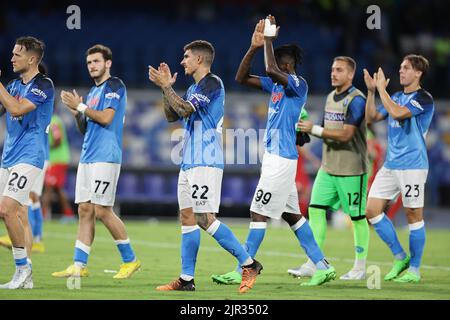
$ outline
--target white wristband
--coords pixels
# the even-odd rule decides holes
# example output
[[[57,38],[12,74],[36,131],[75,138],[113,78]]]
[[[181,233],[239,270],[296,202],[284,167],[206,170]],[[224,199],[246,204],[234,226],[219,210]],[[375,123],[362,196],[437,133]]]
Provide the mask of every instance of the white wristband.
[[[78,111],[83,114],[84,114],[86,110],[88,107],[88,106],[82,103],[80,103],[77,107],[77,111]]]
[[[313,125],[312,129],[311,131],[312,135],[319,137],[322,137],[322,135],[324,128],[320,126],[317,125]]]
[[[264,32],[264,36],[269,37],[275,37],[276,33],[276,29],[277,29],[276,25],[272,25],[269,19],[265,19]]]

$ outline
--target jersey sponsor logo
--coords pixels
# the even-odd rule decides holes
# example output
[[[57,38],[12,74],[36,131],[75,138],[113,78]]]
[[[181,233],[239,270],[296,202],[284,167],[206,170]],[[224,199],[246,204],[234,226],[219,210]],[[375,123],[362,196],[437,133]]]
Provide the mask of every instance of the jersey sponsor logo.
[[[283,92],[272,92],[271,100],[273,104],[277,103],[277,102],[281,101],[282,98],[284,94]]]
[[[197,106],[201,103],[199,102],[205,102],[208,104],[210,103],[210,99],[206,96],[198,93],[195,93],[190,96],[189,100],[193,105]]]
[[[324,117],[325,121],[344,121],[345,119],[345,114],[343,113],[330,112],[326,111]]]
[[[424,110],[422,106],[421,107],[420,103],[413,99],[409,101],[411,102],[410,103],[415,107],[423,111]]]
[[[111,93],[107,93],[105,96],[106,99],[120,99],[121,97],[120,95],[115,92],[109,92]]]
[[[47,96],[44,91],[41,90],[37,88],[33,88],[32,90],[31,88],[31,93],[35,94],[33,95],[44,97],[42,98],[47,99]]]

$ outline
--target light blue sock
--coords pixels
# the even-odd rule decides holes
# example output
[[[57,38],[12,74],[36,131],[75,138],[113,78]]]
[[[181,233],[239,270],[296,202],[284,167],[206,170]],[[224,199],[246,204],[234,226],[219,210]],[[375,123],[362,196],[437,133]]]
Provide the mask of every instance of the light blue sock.
[[[198,225],[194,226],[182,226],[182,231],[181,254],[181,261],[182,269],[181,274],[185,280],[191,280],[186,278],[186,276],[194,278],[196,262],[198,251],[200,244],[200,229]]]
[[[121,256],[123,263],[135,262],[136,258],[134,252],[131,246],[129,238],[125,240],[116,240],[114,241],[116,244],[121,255]]]
[[[388,246],[396,259],[402,260],[407,256],[401,245],[398,239],[396,232],[392,223],[390,219],[383,213],[382,214],[370,219],[369,220],[372,225],[379,236]]]
[[[87,265],[87,263],[90,251],[91,248],[80,241],[76,240],[75,246],[74,257],[74,263],[78,265],[83,266]]]
[[[215,220],[210,226],[207,231],[223,248],[229,252],[234,256],[235,256],[241,265],[245,265],[247,261],[251,259],[250,255],[246,251],[232,232],[225,224],[220,222],[219,220]]]
[[[33,229],[33,237],[34,237],[36,241],[40,241],[42,239],[43,227],[43,218],[42,211],[39,201],[36,205],[32,204],[34,219],[35,221],[35,225]]]
[[[301,246],[304,250],[311,261],[315,264],[317,269],[322,270],[327,269],[328,265],[324,259],[324,256],[315,240],[313,233],[311,229],[307,220],[303,216],[296,224],[291,227],[300,243]]]
[[[409,238],[409,244],[411,256],[410,265],[410,271],[418,274],[419,269],[421,264],[421,260],[425,244],[426,237],[424,221],[423,220],[413,224],[409,224],[410,233]]]
[[[246,242],[243,246],[244,248],[253,259],[255,257],[260,245],[264,238],[267,226],[267,222],[250,222],[249,231]],[[236,270],[241,273],[242,269],[240,264],[238,264]]]

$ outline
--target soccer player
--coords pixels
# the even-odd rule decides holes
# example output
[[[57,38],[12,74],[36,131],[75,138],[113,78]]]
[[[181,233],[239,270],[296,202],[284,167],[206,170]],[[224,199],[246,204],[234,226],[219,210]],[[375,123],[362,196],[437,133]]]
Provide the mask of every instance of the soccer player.
[[[87,263],[92,244],[94,240],[96,218],[100,219],[105,226],[110,232],[117,246],[123,262],[118,273],[112,278],[117,279],[125,279],[131,277],[133,273],[140,268],[141,263],[136,257],[131,245],[123,222],[113,211],[113,207],[122,158],[122,134],[127,98],[125,85],[119,78],[111,76],[112,54],[111,49],[98,43],[86,51],[86,60],[89,73],[95,84],[87,95],[86,104],[83,103],[83,99],[75,90],[71,92],[65,91],[61,92],[62,101],[76,117],[77,124],[80,130],[84,135],[84,139],[77,173],[75,201],[78,205],[79,227],[73,259],[74,263],[65,270],[52,273],[54,277],[88,276]]]
[[[194,275],[197,255],[200,243],[200,233],[199,226],[214,238],[220,245],[237,259],[242,267],[243,276],[239,290],[240,293],[245,293],[253,287],[257,276],[263,268],[259,262],[251,258],[227,225],[215,218],[219,209],[224,163],[222,145],[222,127],[224,112],[224,103],[225,93],[222,80],[211,72],[215,52],[211,43],[201,40],[196,40],[184,46],[184,55],[181,64],[184,68],[185,74],[193,77],[195,82],[188,89],[183,97],[179,97],[171,87],[176,79],[176,73],[172,76],[168,65],[163,63],[156,69],[149,66],[149,79],[162,89],[165,115],[169,122],[180,120],[184,120],[185,134],[182,155],[182,160],[178,183],[178,199],[182,228],[181,259],[182,269],[179,278],[167,284],[155,288],[160,291],[178,290],[185,291],[195,291]]]
[[[357,63],[351,57],[339,56],[334,58],[331,68],[331,84],[335,89],[327,96],[324,113],[323,126],[315,125],[309,121],[299,121],[298,128],[302,131],[323,139],[323,146],[322,165],[318,172],[314,184],[309,209],[309,221],[316,240],[322,250],[325,241],[327,225],[326,212],[329,209],[336,211],[342,206],[344,213],[350,216],[353,225],[355,256],[353,268],[339,278],[345,280],[358,280],[365,279],[366,261],[369,243],[369,227],[365,215],[367,188],[367,177],[368,166],[365,117],[365,97],[363,93],[352,85]],[[315,270],[315,264],[310,259],[298,269],[289,269],[287,273],[302,277],[312,276]]]
[[[428,159],[425,138],[431,122],[434,111],[434,104],[432,96],[421,87],[421,82],[429,67],[428,60],[420,55],[411,54],[404,57],[399,69],[400,83],[404,90],[395,93],[391,96],[387,93],[386,88],[389,82],[381,68],[371,77],[368,71],[364,68],[364,78],[368,91],[366,107],[366,120],[368,124],[388,118],[388,140],[386,158],[383,166],[378,172],[369,192],[366,215],[375,230],[380,237],[388,246],[394,256],[394,264],[389,273],[385,276],[383,280],[405,283],[409,282],[416,283],[420,281],[420,265],[425,243],[425,227],[423,215],[425,185],[428,171]],[[404,208],[406,213],[410,231],[409,240],[410,256],[406,253],[399,241],[394,227],[391,221],[383,212],[389,200],[394,199],[400,192]],[[375,90],[378,91],[382,104],[376,108],[375,104]],[[404,276],[399,275],[408,268]]]
[[[276,37],[276,33],[269,36],[265,31],[269,22],[267,19],[258,21],[252,37],[251,44],[241,63],[237,72],[236,79],[239,83],[262,90],[271,94],[265,138],[265,151],[261,171],[261,176],[254,195],[250,210],[251,220],[249,233],[244,246],[251,256],[255,256],[264,237],[267,225],[267,218],[284,219],[289,225],[306,253],[317,266],[317,270],[310,282],[301,283],[303,285],[320,285],[335,278],[336,274],[334,268],[328,264],[315,240],[308,222],[300,213],[297,191],[295,181],[298,154],[296,144],[296,126],[300,113],[306,102],[308,87],[306,81],[301,77],[296,75],[296,68],[301,62],[301,49],[295,45],[283,45],[274,51],[272,41]],[[264,58],[267,77],[262,77],[250,75],[250,68],[253,58],[260,47],[264,47]],[[241,275],[237,269],[225,274],[211,276],[214,282],[225,284],[233,284],[239,281]],[[269,16],[270,24],[275,25],[274,17]]]
[[[25,288],[29,289],[33,288],[31,260],[27,260],[27,250],[29,257],[30,251],[31,239],[26,239],[31,237],[27,214],[27,209],[31,189],[36,180],[42,172],[45,158],[45,142],[48,138],[46,133],[53,110],[54,96],[54,88],[52,80],[39,73],[38,66],[44,54],[45,46],[43,42],[33,37],[21,37],[16,40],[11,61],[13,66],[13,71],[19,74],[18,78],[10,82],[6,88],[0,82],[0,101],[2,113],[6,112],[7,133],[4,146],[0,174],[0,188],[2,195],[0,202],[0,216],[4,220],[9,237],[12,243],[12,251],[16,266],[16,271],[11,281],[0,286],[3,289],[12,289]]]
[[[70,149],[64,124],[61,118],[55,113],[54,113],[51,120],[49,134],[49,144],[50,148],[49,157],[49,166],[45,178],[45,186],[43,198],[43,208],[45,213],[49,210],[51,193],[55,192],[57,196],[63,212],[62,222],[69,222],[75,219],[72,208],[66,196],[64,189],[67,171],[70,161]]]
[[[43,215],[42,215],[40,199],[42,193],[44,181],[44,177],[48,163],[48,141],[45,147],[45,157],[44,166],[42,172],[35,181],[30,191],[30,198],[29,205],[25,208],[20,208],[20,212],[24,211],[23,215],[27,215],[29,224],[24,224],[24,229],[26,233],[26,247],[28,253],[33,252],[41,253],[45,251],[45,247],[42,241],[43,223]],[[0,245],[12,249],[12,242],[8,235],[0,237]],[[47,67],[41,62],[38,67],[38,72],[44,76],[47,76]]]

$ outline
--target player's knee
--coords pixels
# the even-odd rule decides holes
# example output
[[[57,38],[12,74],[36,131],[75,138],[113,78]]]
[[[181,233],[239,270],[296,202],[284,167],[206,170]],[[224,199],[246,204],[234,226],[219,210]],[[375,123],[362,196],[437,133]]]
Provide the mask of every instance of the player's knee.
[[[251,217],[251,221],[254,222],[265,222],[267,221],[267,217],[259,214],[252,211],[250,213]]]
[[[2,219],[7,217],[7,213],[5,209],[5,206],[1,204],[0,205],[0,218],[2,218]]]
[[[195,213],[197,223],[202,229],[206,231],[209,227],[215,220],[215,219],[214,215],[207,213]]]
[[[35,192],[31,191],[30,190],[29,196],[33,203],[35,203],[39,201],[39,197]]]
[[[94,207],[95,213],[95,217],[100,220],[103,220],[112,214],[112,208],[108,206],[96,205]]]
[[[424,220],[423,219],[423,209],[421,208],[404,208],[407,218],[409,224],[410,224]]]
[[[366,208],[365,212],[367,219],[370,219],[375,217],[381,214],[382,212],[382,210],[375,206],[371,206],[369,204]]]
[[[80,219],[91,219],[94,215],[92,204],[88,203],[80,203],[78,207],[78,214]]]
[[[191,226],[196,224],[197,223],[196,218],[192,210],[192,208],[188,208],[186,209],[181,209],[180,212],[180,221],[183,226]]]
[[[303,216],[299,214],[295,214],[284,212],[282,215],[283,220],[285,220],[289,225],[290,226],[295,225],[302,217]]]

